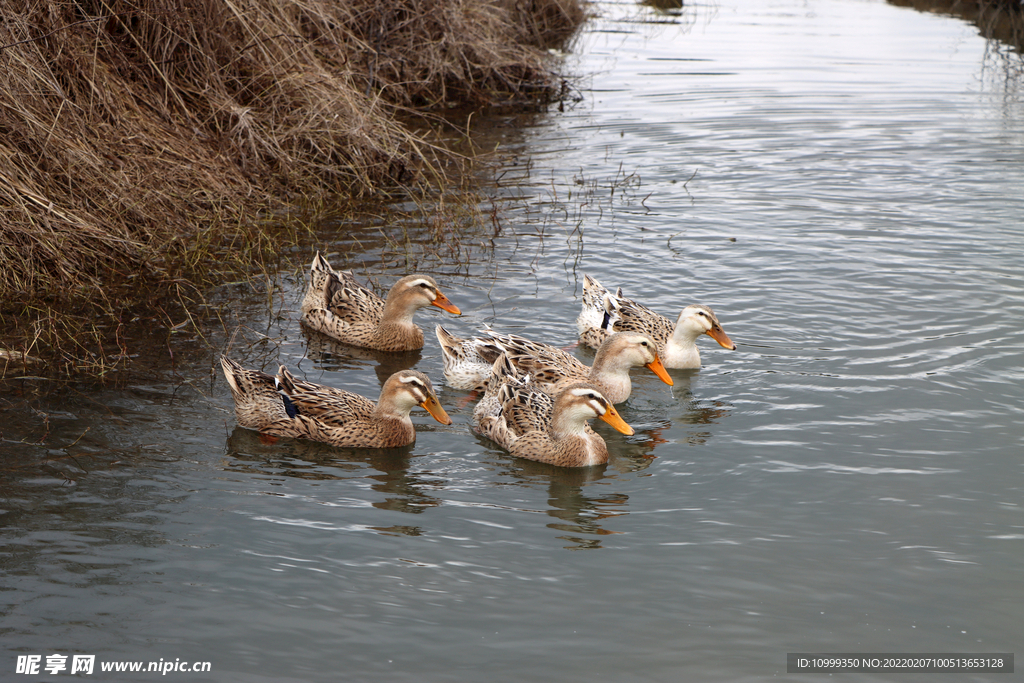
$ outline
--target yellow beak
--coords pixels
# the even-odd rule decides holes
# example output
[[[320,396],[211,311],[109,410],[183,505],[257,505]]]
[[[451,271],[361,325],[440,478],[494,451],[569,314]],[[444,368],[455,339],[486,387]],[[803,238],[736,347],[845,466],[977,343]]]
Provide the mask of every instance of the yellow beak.
[[[654,361],[653,361],[645,366],[657,375],[662,381],[672,387],[674,383],[672,379],[668,374],[660,359],[656,353]]]
[[[431,397],[419,404],[422,407],[437,421],[442,424],[447,425],[452,424],[452,421],[445,411],[435,398]]]
[[[722,329],[720,326],[715,326],[706,332],[706,333],[723,347],[730,350],[735,350],[736,346]]]
[[[609,405],[605,413],[599,418],[621,433],[628,435],[634,435],[634,429],[625,422],[613,407]]]
[[[451,303],[449,299],[437,289],[437,297],[430,303],[433,305],[443,309],[448,312],[456,315],[460,315],[461,311],[458,307]]]

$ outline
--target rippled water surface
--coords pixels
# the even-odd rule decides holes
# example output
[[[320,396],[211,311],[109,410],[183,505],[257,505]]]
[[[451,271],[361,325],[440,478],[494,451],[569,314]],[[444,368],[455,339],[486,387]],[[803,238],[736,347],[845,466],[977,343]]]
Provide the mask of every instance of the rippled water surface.
[[[584,272],[672,317],[688,302],[711,305],[739,349],[729,353],[704,337],[700,372],[675,371],[672,389],[641,372],[621,413],[638,431],[630,438],[599,426],[614,454],[608,466],[570,472],[513,459],[470,430],[471,395],[444,387],[441,398],[455,423],[444,428],[419,411],[417,444],[398,451],[349,451],[300,442],[269,444],[235,425],[229,393],[207,358],[178,369],[190,382],[66,394],[59,405],[33,405],[31,380],[7,396],[8,408],[3,446],[10,464],[2,491],[5,671],[11,673],[18,654],[96,654],[97,660],[210,661],[211,674],[168,674],[181,680],[368,681],[645,681],[785,679],[787,651],[1012,652],[1021,641],[1022,474],[1024,170],[1024,105],[1009,61],[960,20],[867,1],[734,1],[673,11],[607,3],[567,60],[581,74],[580,102],[563,112],[473,120],[476,145],[513,154],[494,193],[509,203],[503,218],[431,247],[431,225],[367,226],[328,235],[334,261],[387,285],[410,267],[434,273],[464,316],[424,311],[419,324],[468,334],[486,324],[565,346],[573,344]],[[283,362],[312,380],[376,396],[383,376],[410,362],[442,384],[437,343],[408,358],[355,357],[305,335],[297,322],[302,278],[287,276],[270,315],[259,300],[237,305],[235,357],[254,367]],[[932,680],[927,675],[877,675],[857,680]],[[217,296],[233,301],[243,288],[227,285]]]

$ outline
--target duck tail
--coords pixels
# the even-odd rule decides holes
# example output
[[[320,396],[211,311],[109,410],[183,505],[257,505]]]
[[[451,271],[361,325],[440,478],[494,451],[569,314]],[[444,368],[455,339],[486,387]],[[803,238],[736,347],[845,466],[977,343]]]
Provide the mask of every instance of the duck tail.
[[[438,324],[435,327],[435,334],[442,349],[443,350],[451,349],[460,345],[463,340],[448,332],[442,325]]]
[[[333,269],[328,262],[322,255],[320,251],[317,251],[310,267],[311,272],[318,272],[334,273]]]

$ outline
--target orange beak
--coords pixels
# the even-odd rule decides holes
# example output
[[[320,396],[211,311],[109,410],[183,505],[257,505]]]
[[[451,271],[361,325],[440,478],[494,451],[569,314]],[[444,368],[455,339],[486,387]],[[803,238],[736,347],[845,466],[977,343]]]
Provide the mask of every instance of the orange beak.
[[[437,289],[437,297],[430,303],[448,312],[456,315],[460,315],[461,311],[458,307],[451,303],[449,299]]]
[[[646,364],[646,367],[656,374],[663,382],[672,387],[674,383],[672,379],[668,374],[659,357],[655,353],[655,359],[650,363]]]
[[[452,424],[452,421],[446,412],[435,398],[430,397],[418,405],[425,409],[435,420],[442,424],[447,425]]]
[[[736,346],[722,329],[721,327],[716,325],[705,333],[713,339],[723,347],[730,350],[735,350]]]
[[[634,435],[634,429],[625,422],[613,407],[610,404],[604,414],[600,416],[600,419],[608,424],[621,433],[627,435]]]

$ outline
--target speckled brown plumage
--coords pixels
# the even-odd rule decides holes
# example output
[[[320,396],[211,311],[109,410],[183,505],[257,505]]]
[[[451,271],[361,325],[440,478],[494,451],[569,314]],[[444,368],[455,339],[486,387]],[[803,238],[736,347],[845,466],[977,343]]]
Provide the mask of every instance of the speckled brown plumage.
[[[610,333],[625,331],[647,334],[658,344],[658,354],[667,368],[700,368],[700,355],[694,341],[702,334],[706,334],[714,339],[724,348],[732,350],[736,348],[722,328],[714,312],[710,307],[698,304],[690,305],[683,309],[675,323],[645,306],[623,296],[621,287],[613,294],[592,277],[585,275],[581,312],[577,319],[580,343],[597,349]]]
[[[502,352],[516,372],[529,375],[541,391],[553,396],[572,383],[583,381],[593,384],[613,403],[625,401],[631,393],[630,368],[647,366],[669,385],[673,383],[662,366],[657,354],[655,342],[647,335],[629,332],[615,333],[607,336],[598,349],[593,365],[589,367],[567,352],[551,345],[535,342],[516,335],[502,335],[489,331],[487,336],[462,339],[455,337],[438,324],[437,335],[443,353],[445,379],[456,388],[483,390],[491,374],[493,363]]]
[[[420,308],[433,305],[455,314],[461,313],[441,292],[433,278],[425,275],[409,275],[394,283],[385,301],[357,282],[350,272],[335,271],[318,252],[311,265],[310,283],[302,304],[302,322],[311,328],[346,344],[389,352],[397,352],[421,349],[424,343],[423,331],[412,322],[413,315]]]
[[[554,398],[541,391],[532,379],[518,374],[504,355],[495,362],[494,373],[488,384],[487,393],[473,413],[479,432],[505,448],[514,456],[565,467],[579,467],[606,463],[609,455],[606,443],[588,424],[588,420],[598,416],[626,435],[633,433],[598,389],[590,384],[577,382],[567,386]]]
[[[393,375],[384,383],[378,403],[350,392],[297,379],[282,365],[276,377],[246,368],[227,358],[221,358],[222,368],[232,393],[239,425],[275,436],[307,439],[344,447],[387,448],[408,445],[415,441],[415,431],[408,414],[415,405],[423,407],[439,422],[450,424],[450,420],[439,404],[429,379],[422,373],[412,370],[404,370]]]

